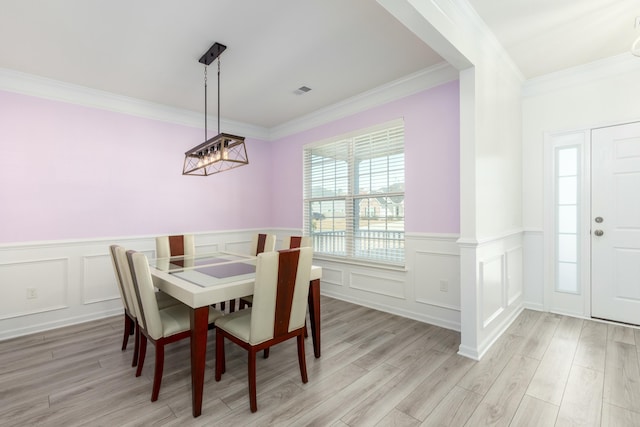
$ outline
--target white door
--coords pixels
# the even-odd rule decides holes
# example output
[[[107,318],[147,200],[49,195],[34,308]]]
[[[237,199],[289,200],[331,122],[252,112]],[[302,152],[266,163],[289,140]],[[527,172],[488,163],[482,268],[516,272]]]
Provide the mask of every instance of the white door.
[[[640,325],[640,122],[592,130],[592,163],[591,255],[592,317]]]

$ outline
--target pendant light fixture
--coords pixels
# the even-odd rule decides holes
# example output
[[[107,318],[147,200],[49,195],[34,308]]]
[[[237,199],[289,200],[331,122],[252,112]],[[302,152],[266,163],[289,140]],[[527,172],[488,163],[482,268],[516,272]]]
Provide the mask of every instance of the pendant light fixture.
[[[225,50],[226,46],[216,42],[211,47],[199,60],[204,66],[205,112],[205,142],[189,150],[185,154],[183,169],[183,175],[206,176],[248,164],[248,159],[244,142],[245,138],[220,132],[220,55]],[[208,139],[207,126],[207,68],[216,58],[218,63],[218,134],[212,138]]]

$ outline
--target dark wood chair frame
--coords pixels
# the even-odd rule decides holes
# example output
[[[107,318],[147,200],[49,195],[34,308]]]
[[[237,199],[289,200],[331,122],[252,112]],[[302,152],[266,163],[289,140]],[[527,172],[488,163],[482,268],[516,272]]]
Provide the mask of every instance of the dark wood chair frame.
[[[256,363],[256,354],[263,350],[267,351],[272,346],[288,340],[297,336],[297,345],[299,366],[303,384],[308,382],[304,344],[305,326],[291,332],[256,345],[252,345],[237,338],[221,329],[216,328],[216,363],[215,380],[220,381],[222,374],[226,372],[226,368],[224,346],[224,338],[226,338],[248,351],[248,375],[250,399],[250,408],[251,412],[257,412],[257,406]]]

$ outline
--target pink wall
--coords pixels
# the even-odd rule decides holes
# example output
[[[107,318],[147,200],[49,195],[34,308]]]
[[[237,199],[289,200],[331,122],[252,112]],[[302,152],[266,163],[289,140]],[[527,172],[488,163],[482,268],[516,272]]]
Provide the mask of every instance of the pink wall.
[[[275,188],[287,190],[275,192],[272,207],[273,227],[283,227],[302,228],[302,156],[303,145],[404,117],[405,129],[405,230],[411,232],[459,233],[460,206],[459,195],[459,83],[454,81],[355,115],[284,138],[276,142],[274,147],[273,184]]]
[[[270,203],[271,155],[266,142],[246,139],[250,165],[206,178],[181,175],[184,151],[203,141],[203,130],[81,106],[0,91],[0,243],[159,234],[269,227],[271,222],[268,207]]]
[[[409,97],[271,143],[247,138],[250,165],[209,177],[183,177],[181,171],[184,151],[201,142],[203,130],[103,110],[0,91],[0,243],[146,235],[255,228],[302,227],[302,145],[402,117],[405,121],[406,181],[406,231],[453,233],[459,232],[459,107],[458,82],[451,82]]]

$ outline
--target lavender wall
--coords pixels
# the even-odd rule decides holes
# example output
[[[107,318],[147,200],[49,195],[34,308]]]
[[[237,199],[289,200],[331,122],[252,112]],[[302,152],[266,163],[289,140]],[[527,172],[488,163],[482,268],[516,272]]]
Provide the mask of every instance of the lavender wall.
[[[270,213],[256,207],[270,206],[271,155],[266,142],[246,139],[250,165],[209,177],[182,177],[181,172],[184,151],[203,141],[203,130],[107,111],[0,91],[0,243],[159,234],[270,227]]]
[[[302,228],[302,146],[306,144],[402,117],[405,121],[406,161],[406,230],[412,232],[458,233],[459,227],[459,82],[451,82],[406,98],[273,142],[246,139],[250,165],[212,177],[182,177],[181,170],[184,151],[202,141],[202,130],[103,110],[0,91],[0,243],[76,239],[273,227]]]
[[[283,138],[274,144],[273,186],[284,191],[275,191],[272,207],[273,227],[302,228],[302,156],[303,145],[403,117],[405,125],[405,210],[406,217],[405,228],[407,232],[458,233],[460,217],[459,188],[459,85],[457,80],[384,105],[316,128]]]

